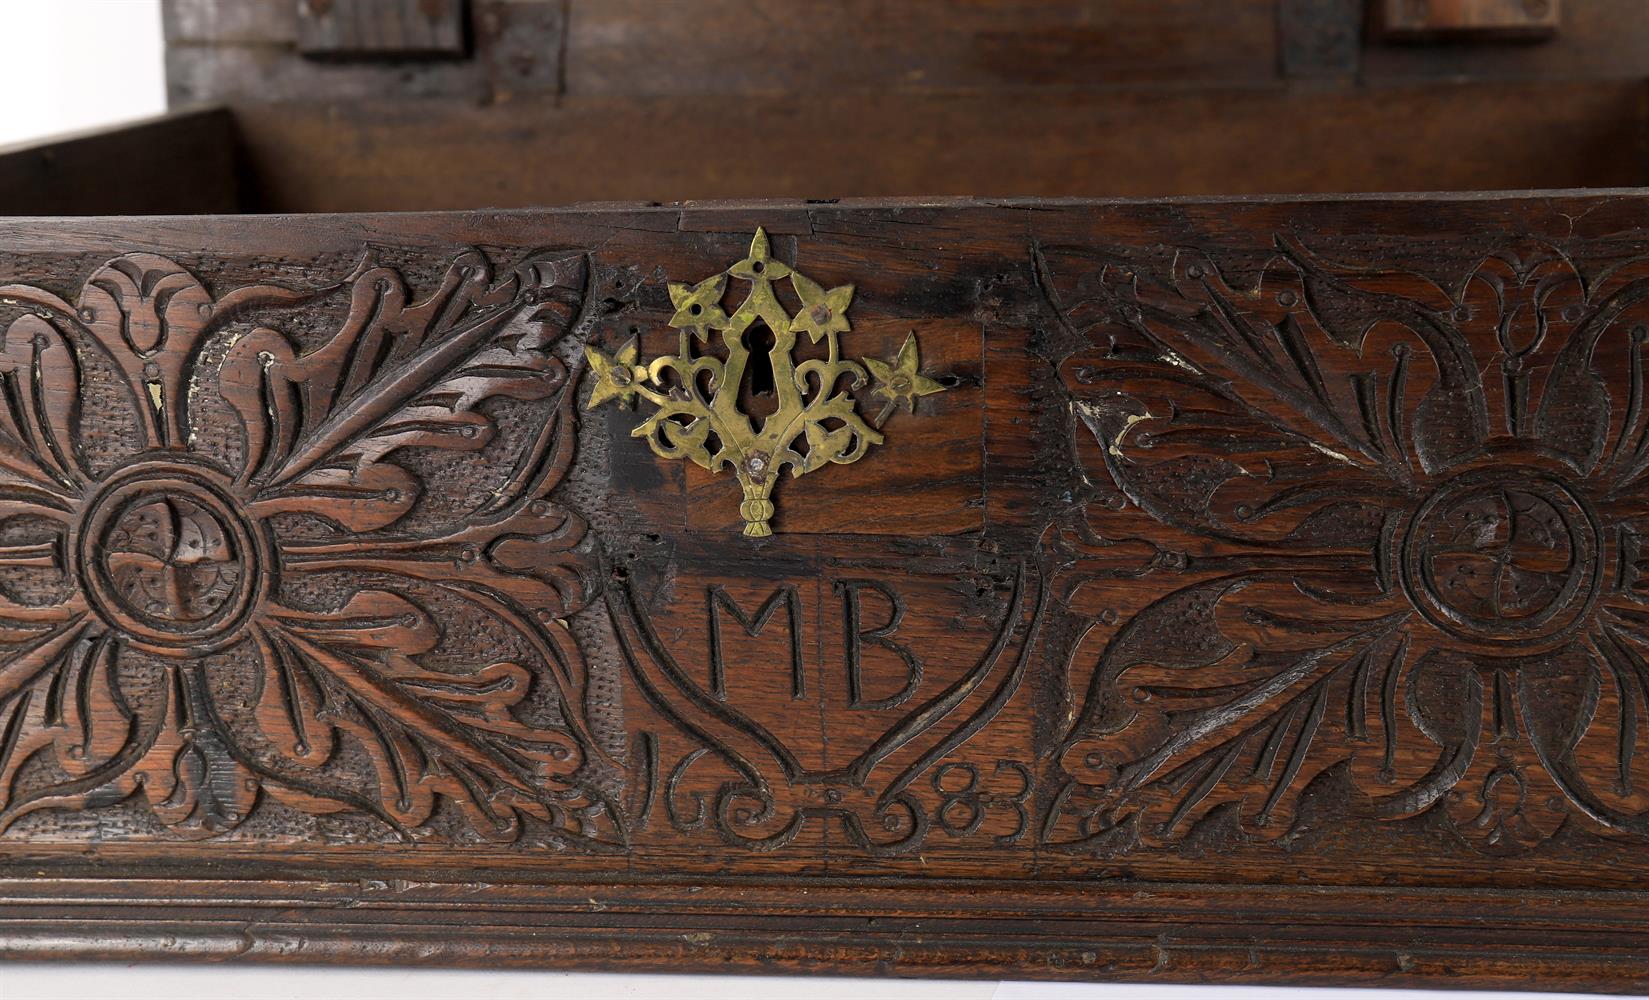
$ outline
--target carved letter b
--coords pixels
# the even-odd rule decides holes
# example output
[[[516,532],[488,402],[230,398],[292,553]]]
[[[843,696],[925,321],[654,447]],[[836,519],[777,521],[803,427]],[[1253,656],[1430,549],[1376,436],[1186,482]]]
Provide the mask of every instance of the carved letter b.
[[[844,652],[850,698],[850,708],[876,710],[896,707],[911,697],[922,680],[922,665],[920,659],[907,647],[890,638],[902,622],[905,612],[902,601],[891,588],[875,580],[839,580],[833,582],[833,589],[843,600],[845,641]],[[862,647],[867,643],[886,649],[900,658],[906,666],[906,680],[901,689],[894,694],[885,698],[866,700],[862,675]],[[887,601],[891,609],[889,620],[880,627],[863,628],[861,592],[865,590],[875,591]]]

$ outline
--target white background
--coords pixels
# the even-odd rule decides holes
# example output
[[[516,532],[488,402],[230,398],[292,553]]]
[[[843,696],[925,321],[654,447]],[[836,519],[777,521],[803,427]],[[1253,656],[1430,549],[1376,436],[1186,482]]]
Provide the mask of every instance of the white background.
[[[165,110],[160,0],[0,0],[0,91],[6,98],[0,117],[0,145],[157,114]]]
[[[450,1000],[469,996],[505,1000],[575,997],[582,1000],[687,1000],[739,994],[773,1000],[1224,1000],[1350,1000],[1460,997],[1456,992],[1045,984],[746,977],[742,978],[380,969],[316,969],[300,967],[13,964],[0,966],[0,1000],[119,996],[120,1000],[174,1000],[178,997],[234,997],[238,1000],[373,1000]],[[8,96],[0,116],[0,145],[160,113],[165,105],[159,0],[0,0],[0,92]],[[1531,997],[1535,994],[1483,993],[1473,997]]]

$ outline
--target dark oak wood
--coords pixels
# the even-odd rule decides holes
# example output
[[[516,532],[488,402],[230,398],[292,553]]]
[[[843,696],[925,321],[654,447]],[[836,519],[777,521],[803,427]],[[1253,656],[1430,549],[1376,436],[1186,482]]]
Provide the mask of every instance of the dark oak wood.
[[[996,193],[1045,196],[1113,196],[1618,186],[1642,180],[1649,93],[1640,82],[1508,86],[1455,84],[1391,88],[1374,101],[1335,90],[1246,90],[1219,93],[1107,96],[1073,93],[1028,102],[1018,95],[845,95],[828,99],[750,98],[706,114],[699,99],[517,101],[481,108],[450,102],[371,101],[339,106],[241,106],[235,112],[248,172],[243,184],[253,208],[263,211],[407,210],[526,206],[588,200],[672,200],[738,197],[958,196]],[[693,135],[691,156],[637,156],[648,141],[686,129]],[[823,134],[839,155],[796,157]]]
[[[1384,0],[1002,0],[986,4],[941,0],[768,0],[757,17],[736,0],[698,0],[692,4],[618,0],[470,0],[468,20],[475,59],[458,67],[414,60],[347,72],[306,58],[298,51],[299,3],[261,0],[165,0],[173,102],[206,100],[250,104],[294,100],[333,102],[350,96],[337,88],[346,83],[383,94],[403,92],[492,100],[492,95],[555,94],[571,97],[881,93],[1044,92],[1077,88],[1186,90],[1247,87],[1364,63],[1360,82],[1373,85],[1405,78],[1640,79],[1649,74],[1649,59],[1638,42],[1649,14],[1637,0],[1591,0],[1561,7],[1561,32],[1538,45],[1430,37],[1445,44],[1414,45],[1382,35]],[[541,68],[527,80],[508,78],[508,62],[520,60]],[[1426,17],[1462,9],[1444,0],[1426,6]],[[1553,1],[1536,21],[1548,24],[1561,6]],[[494,48],[509,50],[510,60],[488,60]],[[1507,11],[1525,11],[1521,0],[1508,0]],[[1400,15],[1413,6],[1394,0]]]
[[[1649,637],[1643,627],[1649,272],[1641,192],[1281,200],[842,202],[308,217],[18,220],[0,229],[0,942],[3,955],[878,972],[883,974],[1644,989]],[[735,475],[654,453],[611,359],[654,359],[686,343],[717,372],[733,344],[689,337],[763,288],[778,296],[770,372],[788,371],[795,331],[829,327],[865,377],[835,384],[882,439],[856,461],[782,477],[768,538],[746,538]],[[883,412],[889,367],[913,333],[932,392]],[[768,394],[747,366],[735,379],[747,414]]]
[[[1563,5],[1561,29],[1555,36],[1534,43],[1481,41],[1444,36],[1427,39],[1425,44],[1372,45],[1364,51],[1363,70],[1374,79],[1422,78],[1525,79],[1638,78],[1649,76],[1649,53],[1637,42],[1649,28],[1649,9],[1631,0],[1591,0]]]
[[[1563,20],[1563,0],[1401,0],[1380,0],[1375,9],[1375,16],[1385,37],[1400,40],[1424,41],[1447,36],[1483,41],[1511,39],[1542,40],[1557,35]]]
[[[626,97],[740,93],[941,92],[1027,87],[1049,88],[1127,84],[1167,85],[1252,83],[1275,78],[1275,6],[1268,1],[1225,4],[1217,17],[1203,0],[1020,0],[987,4],[893,0],[829,0],[825,3],[769,2],[755,19],[747,5],[724,0],[669,4],[642,0],[471,0],[469,18],[477,59],[463,68],[412,61],[356,71],[349,79],[376,79],[385,93],[403,90],[459,96],[494,92]],[[344,72],[302,58],[298,51],[298,5],[264,0],[166,0],[173,102],[200,100],[259,103],[281,100],[335,101]],[[511,59],[558,68],[514,79]],[[510,49],[510,60],[488,60],[494,49]]]
[[[1277,10],[1277,34],[1282,76],[1293,78],[1350,78],[1358,72],[1362,45],[1362,31],[1367,17],[1362,0],[1279,0]]]
[[[297,49],[303,55],[316,58],[354,59],[359,58],[420,58],[465,55],[467,15],[464,0],[299,0],[297,7]]]
[[[1441,37],[1438,44],[1404,45],[1365,25],[1380,4],[1354,0],[1015,0],[986,4],[945,0],[775,0],[754,16],[748,2],[657,3],[652,0],[474,0],[466,5],[466,54],[449,58],[312,59],[301,52],[299,4],[240,0],[167,0],[168,79],[172,104],[225,103],[235,111],[244,207],[258,211],[442,210],[616,200],[977,196],[1087,197],[1597,187],[1643,183],[1649,118],[1648,7],[1636,0],[1593,0],[1565,11],[1561,34],[1538,45]]]
[[[1266,193],[1628,185],[1640,181],[1649,126],[1649,95],[1639,83],[1577,83],[1560,85],[1450,84],[1392,88],[1376,106],[1344,92],[1279,90],[1099,98],[1073,94],[1027,106],[1016,96],[903,96],[741,100],[737,113],[701,122],[702,146],[694,157],[650,159],[632,155],[642,136],[665,134],[698,114],[698,101],[599,99],[556,102],[521,99],[483,109],[452,101],[361,101],[336,106],[282,105],[180,112],[146,122],[22,145],[0,153],[0,207],[14,214],[306,212],[514,207],[590,200],[711,199],[747,194],[828,198],[843,190],[883,196],[955,196],[988,190],[1045,196]],[[847,154],[799,162],[787,152],[823,131],[842,136]],[[1311,128],[1277,130],[1279,121],[1313,124]]]
[[[225,213],[240,210],[237,163],[230,113],[220,108],[171,113],[117,127],[96,129],[0,148],[0,212],[10,215]]]
[[[823,4],[775,3],[755,19],[737,0],[713,0],[677,5],[635,0],[572,3],[566,32],[568,95],[657,96],[716,94],[935,92],[1132,85],[1185,86],[1267,81],[1276,77],[1275,5],[1268,2],[1212,5],[1195,0],[1063,0],[982,4],[910,2],[906,0],[845,0]]]

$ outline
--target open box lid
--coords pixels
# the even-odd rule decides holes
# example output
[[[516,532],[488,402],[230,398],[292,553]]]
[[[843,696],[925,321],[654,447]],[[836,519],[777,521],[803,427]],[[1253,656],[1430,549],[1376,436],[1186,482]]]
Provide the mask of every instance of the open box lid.
[[[1240,3],[1146,0],[777,2],[613,0],[168,0],[165,6],[170,103],[176,111],[217,106],[228,110],[0,156],[0,211],[29,214],[462,210],[606,201],[943,196],[1108,197],[1616,187],[1644,181],[1649,12],[1638,0],[1431,0],[1252,0]]]

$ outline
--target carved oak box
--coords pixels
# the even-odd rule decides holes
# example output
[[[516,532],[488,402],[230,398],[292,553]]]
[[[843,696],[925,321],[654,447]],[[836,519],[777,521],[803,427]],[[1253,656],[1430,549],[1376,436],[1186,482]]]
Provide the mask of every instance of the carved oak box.
[[[1649,286],[1645,177],[1649,6],[1637,0],[1414,4],[1383,0],[762,0],[162,0],[169,116],[0,152],[0,215],[109,217],[0,219],[0,956],[225,959],[1126,979],[1646,989],[1649,811],[1649,414],[1644,375]],[[933,201],[994,191],[1022,196],[1220,195],[1220,201]],[[1518,190],[1524,195],[1349,197],[1311,191]],[[926,201],[707,203],[681,199],[842,196]]]
[[[1141,979],[1643,986],[1649,817],[1649,422],[1645,378],[1649,299],[1643,196],[1619,194],[1264,201],[759,204],[427,215],[10,221],[0,231],[0,946],[9,956],[229,957]]]

